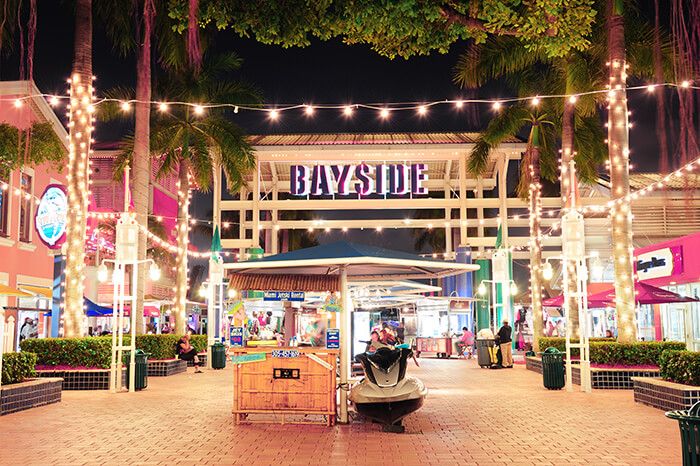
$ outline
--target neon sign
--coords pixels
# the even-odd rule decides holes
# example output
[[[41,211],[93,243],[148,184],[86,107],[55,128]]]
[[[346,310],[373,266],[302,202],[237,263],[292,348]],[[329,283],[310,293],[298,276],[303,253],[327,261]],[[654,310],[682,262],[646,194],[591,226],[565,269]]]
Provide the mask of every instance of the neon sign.
[[[67,197],[65,189],[62,185],[54,184],[50,184],[46,189],[41,197],[36,211],[34,220],[35,228],[41,241],[48,247],[52,249],[59,249],[65,240],[66,227],[68,207]]]
[[[301,165],[291,165],[290,170],[290,193],[297,196],[318,195],[350,195],[351,191],[362,196],[373,194],[386,195],[386,194],[399,195],[413,194],[418,195],[427,194],[428,190],[422,184],[428,179],[426,163],[405,164],[378,164],[374,166],[363,163],[357,165],[316,165],[312,167]]]

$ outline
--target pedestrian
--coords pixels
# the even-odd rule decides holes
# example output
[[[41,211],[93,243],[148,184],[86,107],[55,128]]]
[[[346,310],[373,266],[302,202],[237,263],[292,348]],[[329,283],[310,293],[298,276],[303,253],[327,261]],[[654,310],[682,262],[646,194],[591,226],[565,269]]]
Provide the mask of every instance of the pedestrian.
[[[177,352],[180,359],[187,361],[193,361],[195,369],[194,373],[201,373],[199,366],[199,358],[197,354],[197,350],[191,345],[190,340],[190,332],[188,332],[178,341],[177,346]]]
[[[19,341],[21,342],[26,339],[30,338],[32,333],[32,326],[33,320],[29,317],[27,317],[22,325],[20,329],[19,336]]]
[[[458,346],[460,350],[458,355],[471,359],[473,353],[474,335],[466,326],[462,328],[463,332],[459,340]]]
[[[509,368],[513,368],[512,347],[512,329],[508,321],[504,319],[502,327],[498,330],[498,337],[502,358],[502,363],[503,367]]]

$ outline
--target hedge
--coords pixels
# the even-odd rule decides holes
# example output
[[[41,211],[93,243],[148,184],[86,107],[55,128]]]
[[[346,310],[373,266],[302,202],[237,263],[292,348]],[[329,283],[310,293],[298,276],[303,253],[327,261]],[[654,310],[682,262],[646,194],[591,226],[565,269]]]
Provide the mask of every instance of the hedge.
[[[662,378],[677,383],[689,385],[700,386],[700,353],[683,350],[669,350],[663,351],[660,358],[660,373]]]
[[[65,338],[24,339],[20,344],[22,350],[37,354],[37,364],[49,366],[60,366],[99,368],[108,369],[111,363],[111,354],[112,336],[105,336],[101,337]],[[166,334],[160,335],[136,335],[136,348],[140,349],[149,354],[149,359],[170,359],[175,358],[175,345],[182,335]],[[207,335],[191,335],[191,345],[199,352],[205,351],[207,344]],[[124,335],[123,344],[128,345],[131,337]]]
[[[544,351],[546,348],[551,347],[557,348],[560,352],[565,352],[565,338],[561,337],[539,337],[538,339],[540,351]],[[613,338],[589,338],[589,343],[598,342],[614,342],[617,341]],[[578,349],[572,347],[572,355],[575,356],[579,355]],[[571,342],[574,343],[578,343],[578,339],[573,339],[572,337]]]
[[[7,385],[21,382],[35,375],[35,367],[37,359],[37,355],[29,352],[21,352],[17,353],[13,352],[11,353],[4,353],[2,356],[2,372],[1,377],[2,385]]]
[[[592,339],[590,340],[590,357],[591,363],[611,365],[633,366],[642,365],[660,365],[661,355],[664,350],[681,350],[685,349],[685,343],[679,342],[649,342],[619,343],[610,339]],[[561,351],[565,351],[565,338],[539,338],[540,348],[544,349],[550,346],[555,347]],[[579,352],[572,349],[572,355],[577,356]]]

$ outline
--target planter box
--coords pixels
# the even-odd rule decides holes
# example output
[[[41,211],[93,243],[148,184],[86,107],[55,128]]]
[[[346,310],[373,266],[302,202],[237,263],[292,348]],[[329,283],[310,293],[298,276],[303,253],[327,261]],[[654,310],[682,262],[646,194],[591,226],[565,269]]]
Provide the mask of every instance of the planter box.
[[[647,378],[633,377],[634,389],[634,401],[666,411],[673,410],[687,410],[696,402],[700,401],[700,387],[676,383],[663,380],[659,378]]]
[[[61,393],[62,379],[58,378],[39,378],[29,380],[24,382],[0,387],[0,415],[8,414],[49,404],[56,403],[61,401]]]
[[[207,354],[208,353],[204,352],[202,353],[198,353],[200,367],[206,367],[207,361]],[[187,366],[189,367],[193,367],[194,365],[194,361],[187,361]]]
[[[36,375],[41,378],[54,378],[58,377],[63,379],[62,390],[109,390],[110,373],[109,369],[52,370],[42,369],[36,371]],[[126,367],[122,372],[122,379],[124,384],[126,379]]]
[[[593,389],[634,389],[633,377],[644,378],[652,378],[659,377],[660,373],[658,369],[648,369],[622,368],[618,369],[608,368],[591,368],[591,384]],[[541,358],[535,357],[526,357],[526,368],[535,372],[542,373],[542,365]],[[580,385],[580,367],[575,364],[572,367],[572,377],[573,383]]]
[[[167,360],[148,360],[148,377],[152,376],[157,377],[174,375],[179,373],[186,372],[187,368],[187,362],[179,359],[169,359]]]

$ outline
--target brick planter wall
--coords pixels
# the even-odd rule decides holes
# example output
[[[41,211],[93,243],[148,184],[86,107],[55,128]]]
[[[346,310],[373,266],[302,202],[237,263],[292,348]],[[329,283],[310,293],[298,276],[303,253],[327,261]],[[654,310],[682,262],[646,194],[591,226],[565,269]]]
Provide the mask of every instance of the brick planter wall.
[[[41,378],[53,378],[57,377],[63,379],[62,390],[109,390],[110,369],[67,370],[36,370],[36,375]],[[126,381],[126,367],[122,372],[122,380]]]
[[[660,377],[659,369],[619,369],[597,368],[591,368],[591,382],[592,388],[599,389],[633,389],[634,385],[631,377],[648,378]],[[526,357],[526,369],[542,374],[542,365],[541,358],[535,357]],[[580,369],[578,365],[574,364],[572,368],[572,379],[574,384],[580,385]]]
[[[156,377],[173,375],[187,371],[187,362],[179,359],[170,359],[168,360],[148,360],[148,377],[152,376]]]
[[[634,401],[666,411],[671,410],[686,410],[691,407],[694,403],[700,401],[700,387],[680,384],[663,380],[659,378],[647,378],[633,377],[632,380],[634,384]]]
[[[58,378],[38,378],[19,383],[0,387],[0,415],[8,414],[49,404],[56,403],[61,401],[61,393],[62,379]]]

